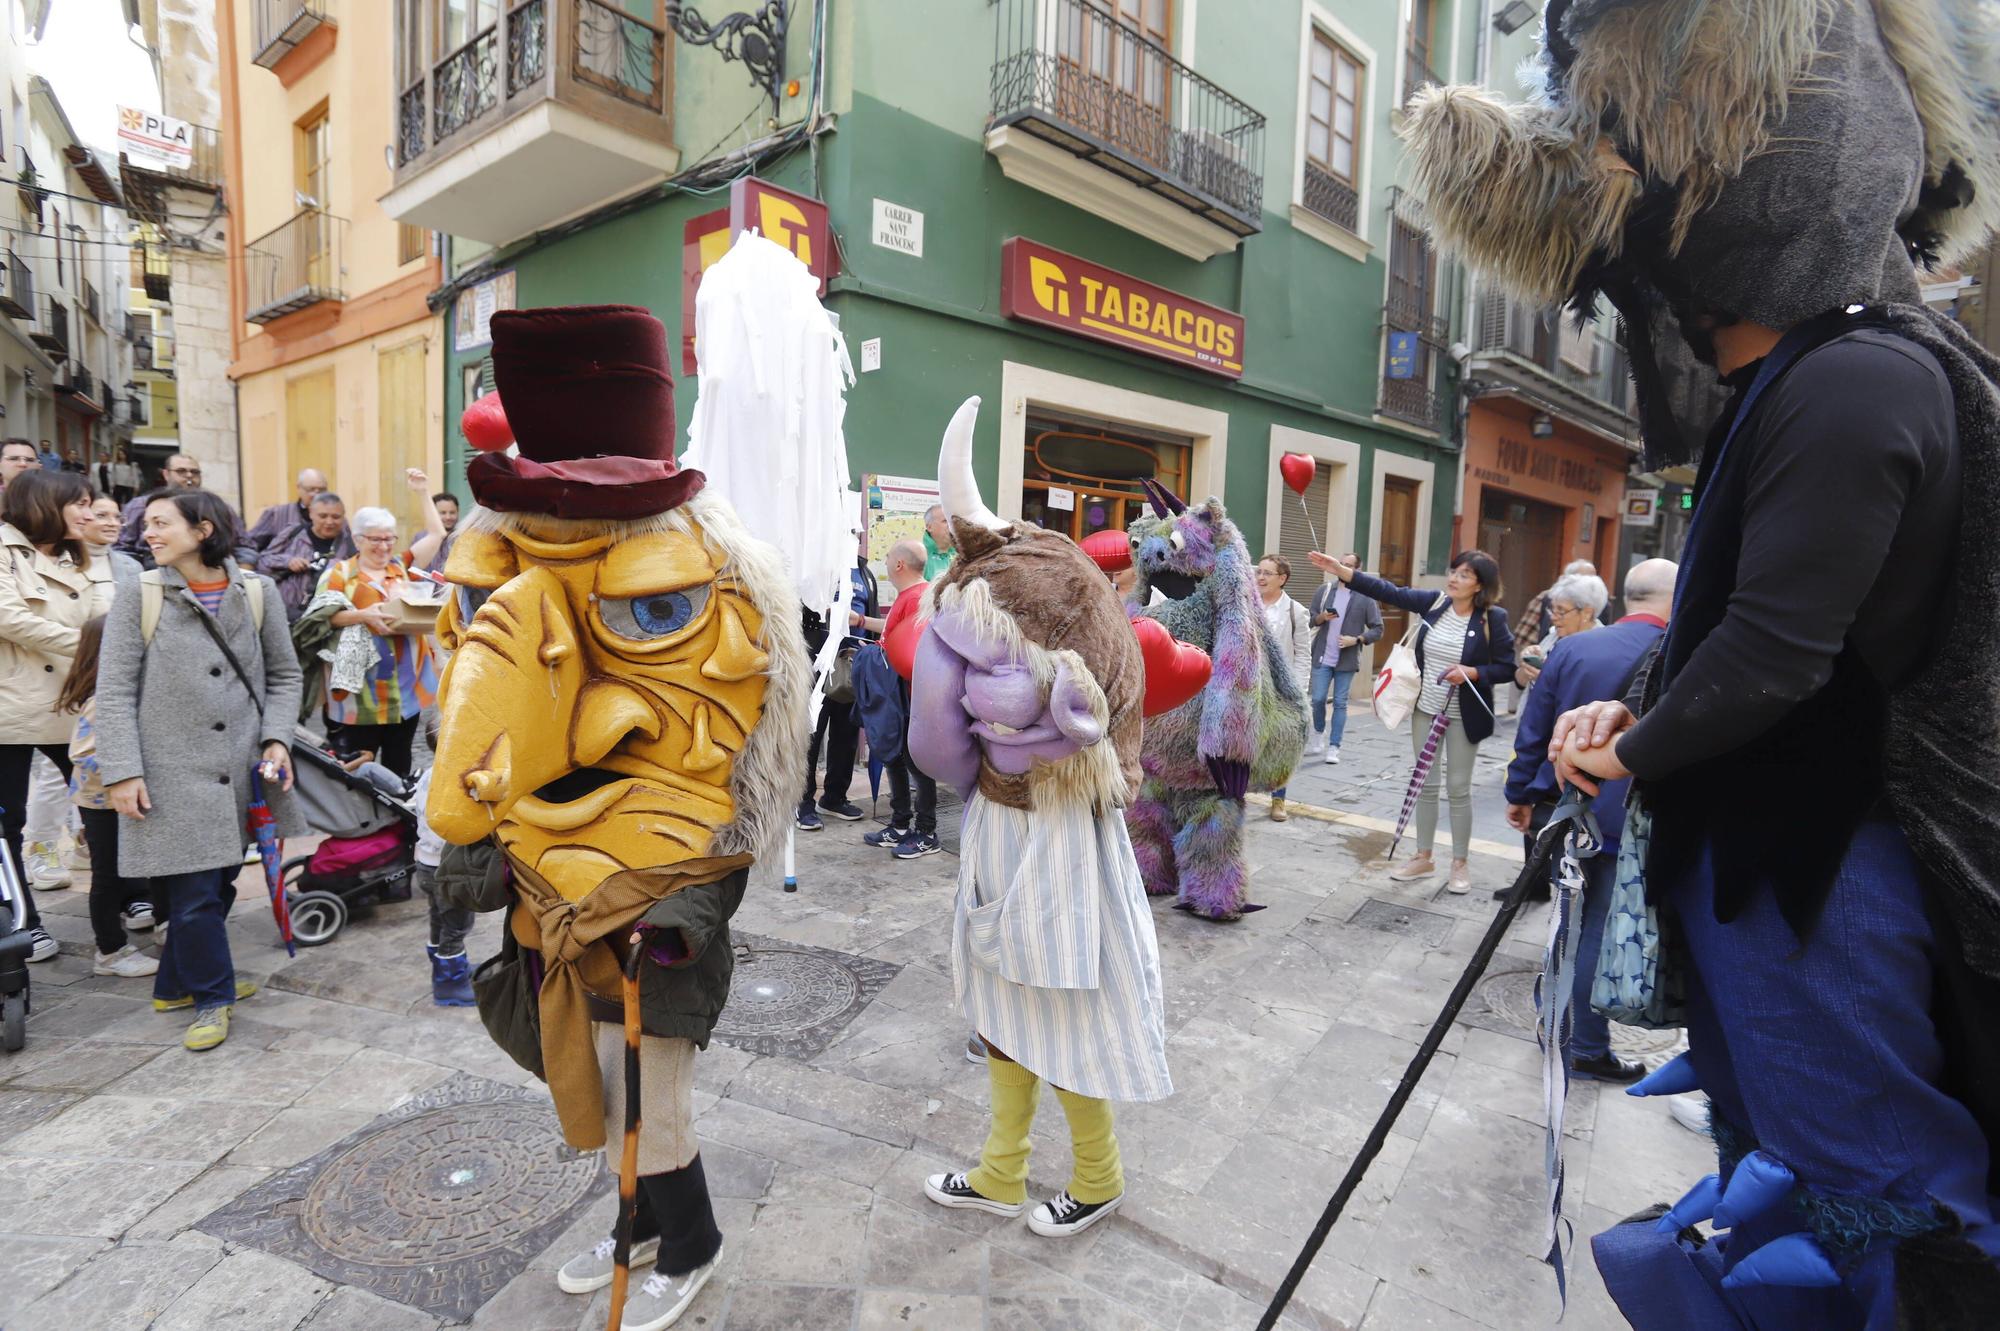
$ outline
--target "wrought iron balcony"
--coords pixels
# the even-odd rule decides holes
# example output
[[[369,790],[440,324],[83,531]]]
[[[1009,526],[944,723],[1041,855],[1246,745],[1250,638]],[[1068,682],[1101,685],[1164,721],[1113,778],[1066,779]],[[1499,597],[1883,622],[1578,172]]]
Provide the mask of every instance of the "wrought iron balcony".
[[[271,69],[315,31],[328,22],[324,0],[253,0],[253,31],[256,54],[252,62]]]
[[[448,52],[417,52],[395,102],[395,185],[382,204],[398,221],[494,243],[509,241],[589,204],[617,197],[671,172],[679,163],[671,142],[671,61],[662,5],[631,4],[652,11],[658,23],[629,12],[614,0],[501,0],[492,22]],[[429,12],[424,0],[397,0],[399,30],[435,36],[432,25],[406,22]],[[504,124],[508,136],[469,153]],[[566,186],[551,190],[548,182],[559,175]]]
[[[171,299],[171,252],[165,241],[148,241],[140,247],[141,260],[143,268],[142,285],[148,297],[157,301],[165,301]]]
[[[343,301],[343,256],[347,221],[319,210],[306,210],[246,246],[245,263],[249,288],[247,321],[266,324],[319,303]]]
[[[1421,378],[1397,379],[1384,378],[1381,382],[1376,411],[1381,415],[1429,430],[1439,429],[1441,419],[1441,397],[1433,390],[1430,372],[1425,372]]]
[[[187,167],[168,167],[120,154],[120,179],[128,212],[137,220],[159,227],[185,224],[185,217],[175,224],[168,201],[168,190],[177,187],[220,193],[224,182],[221,135],[218,130],[204,126],[193,126],[192,157]]]
[[[135,393],[117,399],[118,409],[117,418],[119,423],[144,428],[151,425],[151,396],[147,393]]]
[[[5,253],[4,264],[0,264],[0,311],[16,319],[33,320],[35,312],[35,295],[32,268],[10,249]]]
[[[1338,178],[1313,161],[1308,160],[1304,165],[1303,206],[1316,215],[1351,232],[1358,232],[1360,201],[1358,190],[1352,185]]]
[[[96,395],[97,381],[88,369],[79,365],[69,368],[66,372],[58,376],[55,387],[58,392],[85,399],[94,399]]]
[[[1477,378],[1519,391],[1555,409],[1590,415],[1594,423],[1619,433],[1632,434],[1636,403],[1626,351],[1596,325],[1579,330],[1565,323],[1568,317],[1541,311],[1493,292],[1479,298],[1472,372]]]
[[[1428,65],[1424,58],[1412,48],[1405,53],[1404,92],[1404,106],[1408,105],[1420,92],[1429,87],[1441,85],[1443,81]]]
[[[1144,190],[1151,191],[1240,238],[1262,230],[1264,116],[1183,64],[1157,41],[1085,0],[996,0],[996,60],[991,73],[990,131],[1015,126]]]
[[[30,334],[31,339],[54,359],[60,361],[68,356],[70,344],[70,321],[67,307],[50,297],[44,306],[43,317]]]
[[[102,324],[99,294],[95,286],[86,279],[82,283],[82,312],[93,322]]]

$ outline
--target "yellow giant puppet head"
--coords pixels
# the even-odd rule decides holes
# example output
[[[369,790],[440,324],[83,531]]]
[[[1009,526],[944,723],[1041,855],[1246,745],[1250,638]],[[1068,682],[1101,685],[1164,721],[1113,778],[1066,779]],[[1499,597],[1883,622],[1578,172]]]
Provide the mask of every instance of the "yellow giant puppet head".
[[[620,871],[669,867],[702,858],[764,853],[782,832],[796,791],[808,673],[796,596],[775,549],[749,535],[725,501],[702,493],[702,473],[676,468],[673,452],[675,418],[664,328],[649,312],[626,306],[503,311],[492,318],[493,356],[499,397],[519,455],[486,451],[467,470],[478,508],[459,526],[444,572],[454,592],[439,621],[439,639],[452,654],[439,688],[440,738],[426,816],[437,835],[459,845],[494,834],[509,854],[573,903]]]

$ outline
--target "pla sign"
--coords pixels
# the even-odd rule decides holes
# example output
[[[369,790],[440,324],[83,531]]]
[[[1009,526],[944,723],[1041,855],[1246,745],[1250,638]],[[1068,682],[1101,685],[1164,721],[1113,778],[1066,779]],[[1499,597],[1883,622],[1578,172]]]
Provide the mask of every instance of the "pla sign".
[[[190,123],[151,112],[120,106],[118,110],[117,144],[121,152],[130,158],[167,169],[186,170],[193,164],[194,128]]]
[[[696,298],[702,273],[725,255],[739,233],[750,228],[790,250],[818,279],[820,296],[825,296],[830,278],[836,272],[828,209],[823,202],[783,189],[751,176],[732,183],[729,206],[689,219],[683,226],[682,285],[682,373],[696,374],[695,332]]]
[[[1054,328],[1141,354],[1238,380],[1243,374],[1244,317],[1019,236],[1003,243],[1001,291],[1002,312],[1005,317]]]

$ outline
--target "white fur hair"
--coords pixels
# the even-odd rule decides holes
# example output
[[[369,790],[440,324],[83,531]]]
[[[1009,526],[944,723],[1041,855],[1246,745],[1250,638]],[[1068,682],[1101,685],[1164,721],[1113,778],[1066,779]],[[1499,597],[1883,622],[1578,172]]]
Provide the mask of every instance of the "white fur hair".
[[[761,717],[731,767],[730,790],[737,814],[732,822],[717,829],[708,853],[718,857],[747,853],[763,861],[779,853],[798,796],[800,758],[806,743],[807,690],[811,679],[797,594],[778,550],[749,533],[727,501],[718,496],[700,494],[666,513],[635,519],[565,519],[497,512],[476,506],[461,522],[460,530],[522,533],[544,541],[577,542],[600,536],[635,536],[658,532],[699,533],[709,551],[723,562],[719,576],[735,582],[762,618],[761,648],[770,657]]]

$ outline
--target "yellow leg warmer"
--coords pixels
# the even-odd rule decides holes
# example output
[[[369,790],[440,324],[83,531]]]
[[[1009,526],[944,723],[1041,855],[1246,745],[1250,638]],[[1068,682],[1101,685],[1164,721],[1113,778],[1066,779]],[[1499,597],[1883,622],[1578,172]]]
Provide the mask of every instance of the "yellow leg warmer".
[[[1121,1158],[1113,1127],[1113,1111],[1109,1101],[1075,1094],[1058,1088],[1057,1093],[1070,1127],[1073,1158],[1073,1172],[1067,1189],[1071,1197],[1084,1204],[1103,1203],[1120,1195],[1124,1189]]]
[[[1017,1063],[993,1056],[988,1062],[991,1106],[991,1128],[978,1166],[967,1175],[970,1186],[981,1195],[998,1202],[1013,1203],[1025,1201],[1031,1129],[1039,1097],[1040,1079],[1031,1071]]]

